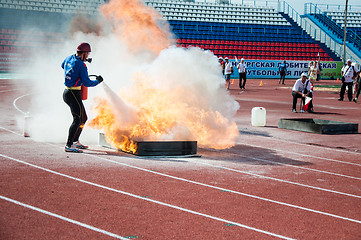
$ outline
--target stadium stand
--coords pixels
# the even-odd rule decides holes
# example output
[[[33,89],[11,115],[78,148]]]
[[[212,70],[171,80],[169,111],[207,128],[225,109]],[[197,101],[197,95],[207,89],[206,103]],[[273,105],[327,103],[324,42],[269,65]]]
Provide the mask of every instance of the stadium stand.
[[[232,4],[221,4],[197,2],[177,2],[164,0],[162,1],[146,0],[145,3],[161,12],[164,17],[170,23],[173,33],[178,37],[178,45],[183,47],[194,46],[212,51],[216,56],[234,58],[234,57],[252,59],[278,60],[282,59],[289,60],[307,60],[314,59],[320,53],[322,61],[338,60],[338,57],[330,52],[324,45],[314,40],[296,24],[292,23],[273,8],[269,7],[260,7]]]
[[[323,44],[313,39],[300,27],[286,15],[269,6],[260,7],[235,4],[223,4],[188,1],[160,0],[145,0],[145,4],[158,10],[169,23],[174,34],[177,39],[177,45],[181,47],[195,46],[210,51],[220,57],[273,60],[309,60],[314,59],[319,55],[322,61],[337,61],[341,60]],[[0,20],[1,24],[0,43],[0,71],[9,71],[11,66],[19,65],[27,53],[48,46],[53,46],[62,42],[66,35],[69,22],[75,14],[81,13],[89,15],[94,15],[98,14],[99,5],[105,2],[104,0],[78,0],[74,1],[60,0],[29,0],[25,1],[9,0],[0,0]]]
[[[320,9],[315,5],[311,3],[305,4],[306,14],[309,17],[317,24],[318,23],[323,24],[318,26],[322,28],[327,32],[332,33],[337,39],[339,43],[343,43],[344,33],[344,13],[340,14],[340,12],[331,11],[325,12]],[[361,28],[356,27],[361,25],[361,12],[357,13],[358,12],[350,12],[350,17],[348,13],[347,35],[347,42],[353,44],[353,47],[356,47],[357,51],[361,50],[361,37],[357,33]]]

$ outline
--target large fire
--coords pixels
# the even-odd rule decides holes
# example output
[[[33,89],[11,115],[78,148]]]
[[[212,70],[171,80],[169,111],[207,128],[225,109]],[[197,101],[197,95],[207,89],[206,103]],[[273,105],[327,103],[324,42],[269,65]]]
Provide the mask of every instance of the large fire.
[[[160,13],[153,8],[144,5],[141,1],[135,0],[112,0],[101,6],[100,10],[106,19],[114,23],[112,27],[113,32],[117,34],[122,41],[133,51],[141,51],[145,49],[155,53],[159,53],[163,49],[169,46],[173,43],[169,29],[169,26],[166,21],[162,21]]]
[[[122,90],[115,94],[105,85],[108,95],[107,99],[99,98],[95,108],[97,116],[90,122],[90,126],[103,130],[106,138],[113,146],[124,151],[135,153],[136,147],[133,141],[160,140],[178,140],[187,141],[194,140],[198,142],[198,146],[220,149],[232,147],[239,133],[235,122],[221,114],[222,109],[216,110],[209,102],[212,98],[216,99],[221,94],[222,100],[227,99],[224,104],[230,99],[225,90],[214,84],[207,85],[207,79],[197,79],[197,71],[204,71],[204,62],[214,61],[211,71],[218,81],[220,73],[216,59],[211,53],[204,54],[202,50],[194,49],[194,54],[198,54],[201,58],[195,60],[191,51],[174,48],[165,49],[174,41],[168,37],[172,35],[158,26],[156,21],[161,17],[154,9],[147,7],[136,0],[113,0],[101,7],[101,11],[107,19],[111,19],[116,23],[121,23],[120,27],[115,27],[115,33],[133,49],[146,49],[154,55],[154,61],[151,65],[150,70],[140,70],[131,78],[132,87]],[[183,72],[178,72],[181,68],[196,72],[187,75]],[[179,54],[178,58],[170,56]],[[207,88],[212,88],[212,91],[206,91]],[[194,85],[187,84],[189,82]]]

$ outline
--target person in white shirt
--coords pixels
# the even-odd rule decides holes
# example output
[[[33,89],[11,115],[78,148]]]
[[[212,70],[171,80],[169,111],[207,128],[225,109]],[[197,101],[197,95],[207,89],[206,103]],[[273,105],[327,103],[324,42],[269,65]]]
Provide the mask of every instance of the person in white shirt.
[[[352,91],[353,84],[353,80],[359,70],[357,67],[352,65],[352,60],[348,58],[347,63],[341,70],[342,79],[342,83],[340,93],[340,98],[337,100],[342,101],[343,101],[346,88],[347,85],[349,102],[350,101],[352,101],[353,94]]]
[[[225,72],[226,86],[227,90],[229,90],[230,82],[230,77],[233,72],[233,65],[230,61],[229,63],[229,60],[227,56],[225,59]]]
[[[240,89],[245,89],[246,79],[246,64],[244,62],[244,58],[242,58],[240,63],[237,66],[237,68],[239,72],[239,85]],[[243,84],[242,82],[243,79]]]
[[[317,61],[313,62],[312,60],[310,63],[308,75],[310,80],[312,80],[314,82],[317,78],[318,65]]]
[[[292,89],[293,102],[292,111],[292,112],[297,113],[296,107],[298,98],[301,98],[304,104],[305,98],[310,92],[311,90],[311,85],[309,81],[307,79],[307,75],[306,73],[302,73],[301,76],[301,78],[297,80],[296,81]],[[300,112],[304,112],[302,109]]]

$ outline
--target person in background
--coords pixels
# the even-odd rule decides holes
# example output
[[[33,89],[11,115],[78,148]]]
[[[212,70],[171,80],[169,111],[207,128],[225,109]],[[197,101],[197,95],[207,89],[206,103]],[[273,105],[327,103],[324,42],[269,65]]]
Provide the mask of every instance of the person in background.
[[[86,61],[90,61],[88,57],[91,51],[91,46],[87,43],[81,43],[77,48],[76,54],[71,55],[65,58],[61,65],[64,70],[65,83],[65,89],[63,93],[63,99],[66,104],[70,107],[71,113],[73,117],[73,121],[69,129],[67,142],[65,148],[65,152],[71,152],[80,153],[83,151],[81,149],[89,148],[79,142],[79,138],[86,121],[87,121],[87,117],[85,109],[82,100],[81,92],[82,90],[82,86],[88,87],[92,87],[96,86],[104,80],[101,76],[96,76],[96,80],[90,80],[88,74],[87,66],[85,64]]]
[[[341,71],[342,79],[342,83],[340,93],[340,99],[339,97],[338,101],[343,101],[345,92],[346,90],[346,86],[348,89],[348,97],[349,101],[352,101],[353,94],[352,91],[353,84],[353,80],[356,76],[356,75],[359,70],[357,67],[352,65],[352,60],[348,58],[347,63],[345,66],[344,65]]]
[[[233,65],[230,61],[229,63],[229,60],[227,56],[225,59],[225,74],[226,86],[227,90],[229,90],[230,82],[230,78],[233,72]]]
[[[307,79],[307,75],[306,73],[302,73],[301,76],[301,78],[297,80],[296,81],[292,89],[293,103],[292,108],[292,112],[297,113],[296,107],[298,98],[301,98],[304,104],[305,98],[308,94],[309,96],[309,94],[311,90],[311,85]],[[304,112],[303,108],[300,112]]]
[[[279,84],[280,84],[282,80],[282,84],[286,84],[283,82],[285,82],[285,78],[287,71],[286,61],[284,59],[283,63],[280,64],[279,69],[280,77]]]
[[[237,66],[237,68],[239,72],[239,85],[240,89],[245,89],[246,79],[246,64],[243,62],[245,61],[244,58],[242,58],[240,63]],[[243,84],[242,82],[243,79]]]
[[[357,64],[356,66],[359,70],[358,74],[357,74],[355,87],[357,88],[356,93],[356,95],[354,99],[352,100],[356,103],[357,103],[359,95],[360,95],[361,85],[361,73],[359,65]]]
[[[222,57],[219,57],[218,60],[220,64],[222,70],[222,74],[224,77],[225,73],[224,71],[225,69],[225,63]]]
[[[311,61],[309,67],[308,75],[310,80],[313,84],[316,81],[317,77],[318,65],[317,61],[313,62],[314,61]]]
[[[321,61],[317,61],[317,67],[318,65],[317,72],[317,76],[316,80],[319,81],[321,78],[321,74],[322,68],[320,62]]]

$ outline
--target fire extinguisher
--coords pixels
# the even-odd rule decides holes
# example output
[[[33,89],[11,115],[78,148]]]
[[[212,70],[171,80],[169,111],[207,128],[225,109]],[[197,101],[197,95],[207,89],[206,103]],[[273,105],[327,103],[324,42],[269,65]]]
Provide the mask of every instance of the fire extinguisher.
[[[81,96],[82,100],[87,100],[88,94],[88,87],[87,87],[83,85],[81,85]]]
[[[83,85],[81,85],[81,96],[82,100],[87,100],[88,94],[88,87],[87,87]],[[89,75],[89,77],[97,77],[97,75]]]

